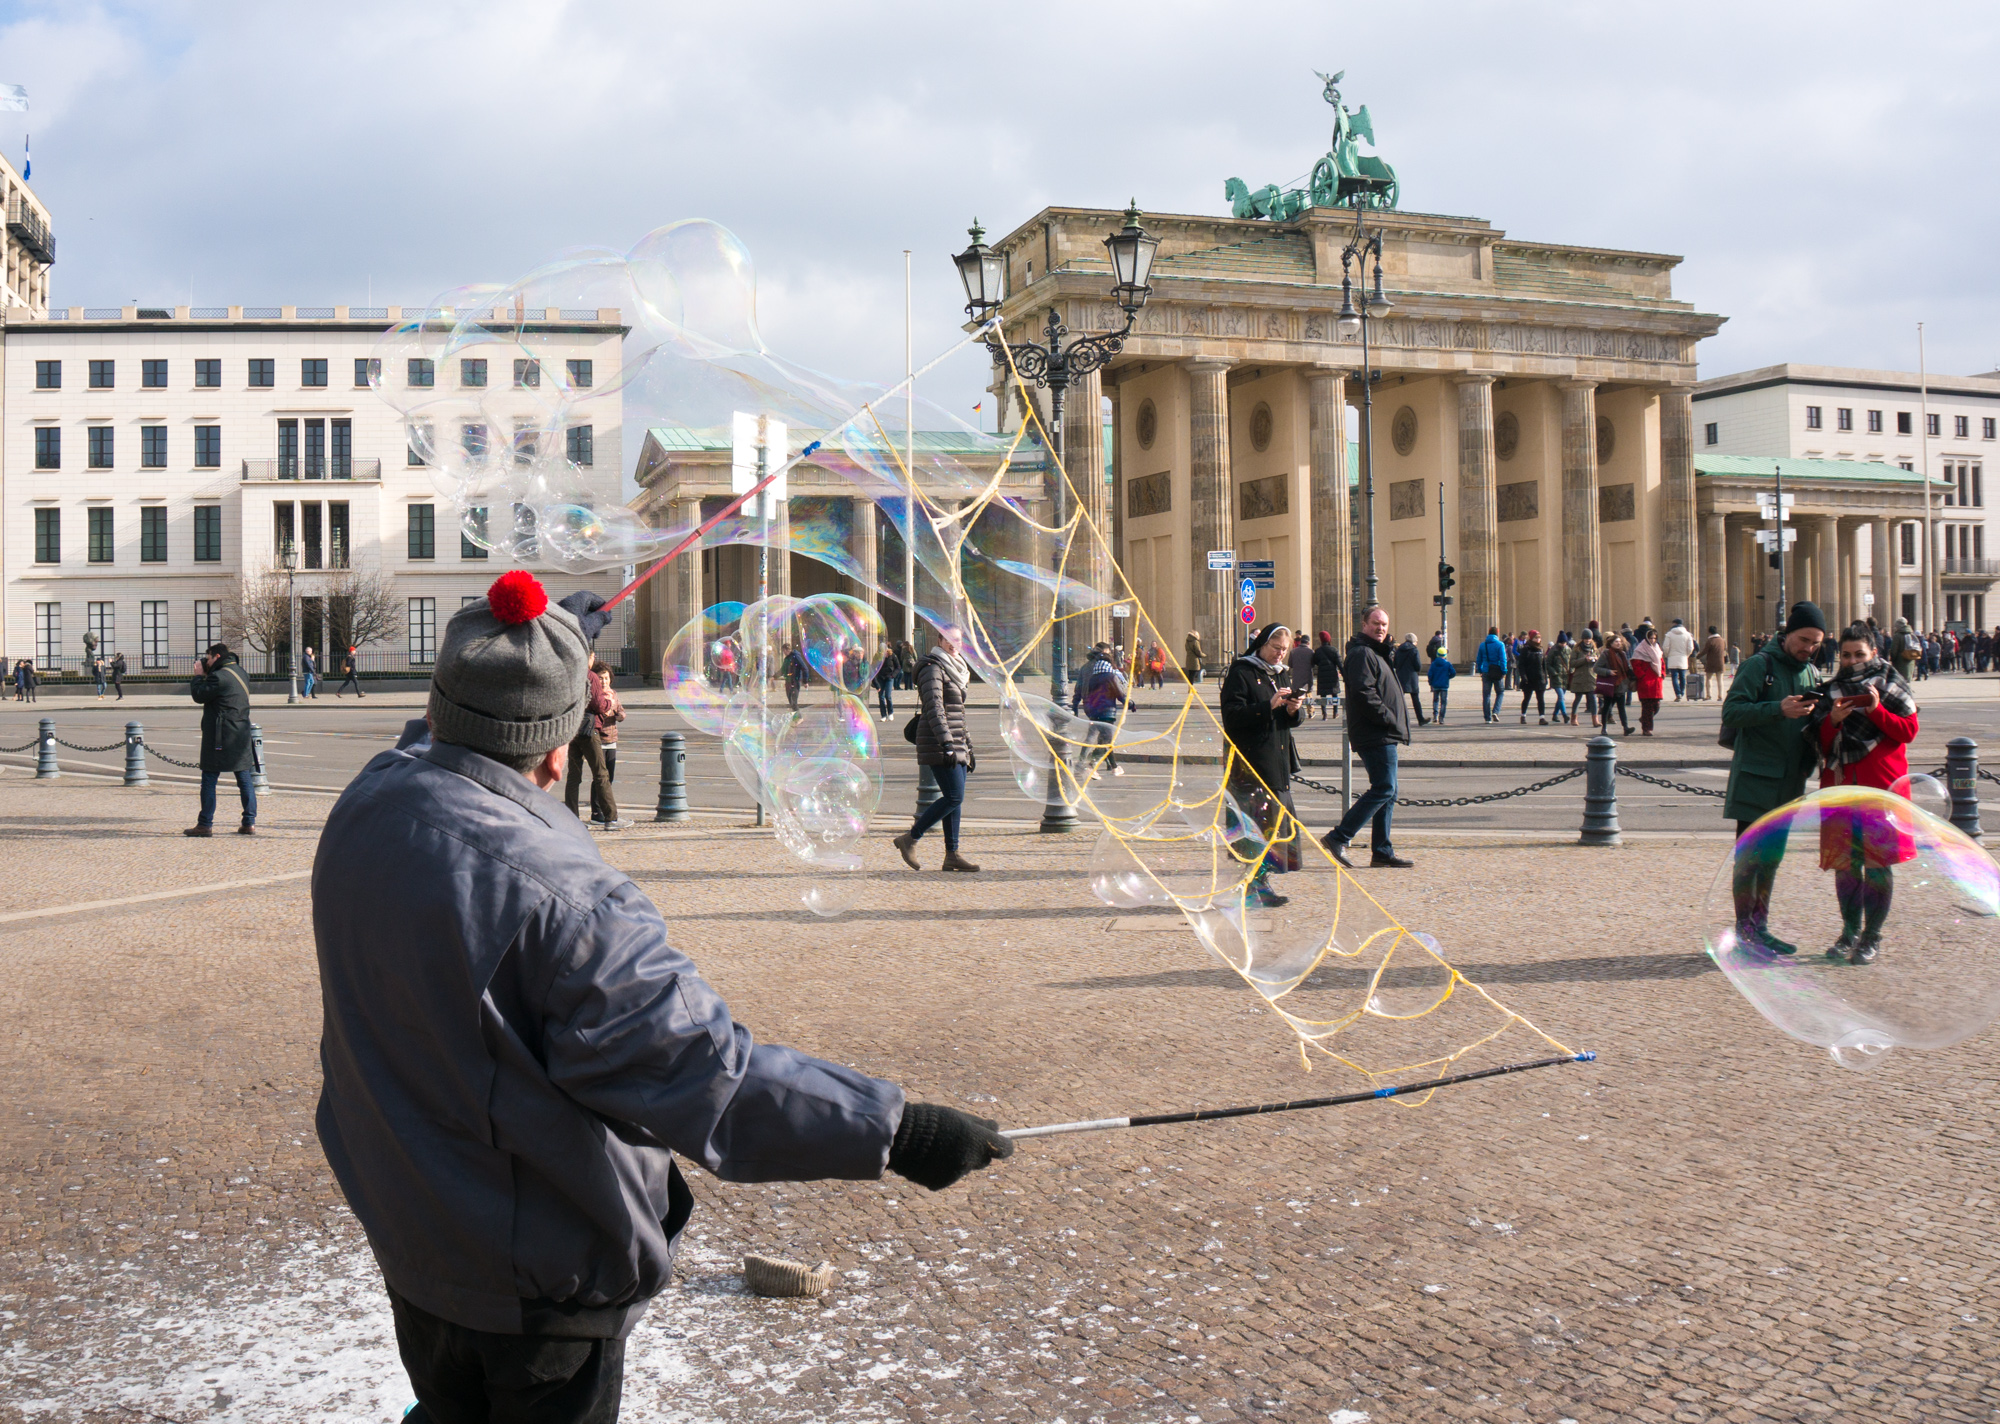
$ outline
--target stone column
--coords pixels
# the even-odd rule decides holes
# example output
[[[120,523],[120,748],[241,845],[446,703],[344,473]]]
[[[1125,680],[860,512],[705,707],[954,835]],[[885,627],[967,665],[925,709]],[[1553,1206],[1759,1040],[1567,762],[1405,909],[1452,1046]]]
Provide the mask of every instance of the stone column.
[[[1839,560],[1837,515],[1812,516],[1814,529],[1813,580],[1813,599],[1820,607],[1828,625],[1829,634],[1836,636],[1842,624],[1843,611],[1840,606],[1838,568]]]
[[[1236,645],[1226,579],[1207,569],[1207,551],[1234,548],[1233,512],[1234,494],[1230,455],[1229,414],[1226,378],[1232,362],[1204,357],[1187,362],[1191,387],[1190,476],[1190,584],[1193,621],[1209,666],[1226,665]]]
[[[1865,534],[1865,525],[1850,518],[1842,522],[1842,574],[1843,602],[1848,622],[1865,621],[1869,614],[1862,597],[1862,586],[1860,573],[1862,541]]]
[[[656,581],[668,585],[665,614],[659,635],[662,653],[685,624],[705,607],[702,595],[702,550],[697,546],[676,558],[671,568]],[[701,524],[701,502],[698,497],[675,500],[670,507],[670,527],[679,530],[692,530]]]
[[[1110,525],[1107,535],[1110,541],[1112,556],[1118,569],[1127,569],[1125,541],[1126,502],[1124,484],[1127,473],[1120,438],[1122,412],[1118,386],[1113,385],[1105,392],[1111,403],[1109,419],[1113,431],[1107,492],[1111,510]],[[1115,578],[1113,591],[1115,597],[1124,597],[1133,593],[1128,577]],[[1139,627],[1135,609],[1134,627]],[[1150,616],[1155,611],[1148,608],[1147,612]]]
[[[853,589],[854,596],[880,611],[881,601],[875,590],[879,577],[879,543],[876,508],[872,499],[861,497],[849,498],[850,522],[848,551],[862,570],[865,581]]]
[[[1694,630],[1705,640],[1708,627],[1713,626],[1727,635],[1729,626],[1727,585],[1727,540],[1725,515],[1712,512],[1704,517],[1700,545],[1703,568],[1702,585],[1702,608],[1700,626]]]
[[[1729,516],[1726,522],[1725,544],[1727,569],[1725,579],[1726,615],[1721,627],[1726,642],[1741,649],[1747,649],[1747,632],[1751,606],[1748,591],[1749,574],[1746,565],[1748,538],[1745,520],[1740,516]]]
[[[1884,632],[1893,630],[1895,619],[1899,615],[1898,580],[1891,520],[1884,514],[1873,521],[1871,528],[1872,589],[1875,597],[1873,609],[1878,628]]]
[[[1562,399],[1561,487],[1562,491],[1563,625],[1577,634],[1602,613],[1601,556],[1599,532],[1598,475],[1595,447],[1594,381],[1559,381]]]
[[[1110,611],[1111,583],[1108,543],[1111,536],[1110,506],[1106,491],[1101,409],[1102,390],[1100,373],[1094,372],[1075,380],[1067,393],[1064,410],[1065,467],[1069,477],[1071,496],[1083,517],[1077,522],[1066,571],[1071,578],[1086,584],[1099,595],[1099,605],[1068,620],[1066,639],[1075,654],[1070,661],[1080,665],[1085,649],[1112,638]]]
[[[1337,368],[1315,367],[1308,376],[1310,447],[1311,609],[1316,628],[1331,631],[1342,646],[1355,629],[1357,612],[1352,606],[1351,531],[1344,381]]]
[[[1660,398],[1660,443],[1662,499],[1661,610],[1663,621],[1679,617],[1692,628],[1699,621],[1697,527],[1693,455],[1691,391],[1678,386],[1663,392]]]
[[[1457,630],[1452,656],[1459,663],[1469,662],[1486,629],[1498,623],[1498,546],[1496,484],[1497,456],[1495,450],[1491,374],[1456,377],[1458,400],[1458,557],[1451,561],[1457,566],[1457,617],[1451,621]]]

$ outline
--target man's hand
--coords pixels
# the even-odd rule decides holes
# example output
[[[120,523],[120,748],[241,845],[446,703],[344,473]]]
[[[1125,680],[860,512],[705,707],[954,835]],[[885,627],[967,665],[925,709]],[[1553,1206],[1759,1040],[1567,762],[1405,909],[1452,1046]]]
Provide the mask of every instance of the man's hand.
[[[1784,716],[1791,719],[1803,718],[1812,712],[1816,699],[1806,696],[1795,694],[1786,697],[1780,705]]]
[[[974,1117],[951,1107],[924,1103],[907,1103],[888,1158],[889,1169],[933,1191],[942,1190],[970,1172],[984,1169],[991,1161],[1012,1156],[1016,1144],[999,1134],[995,1120]]]

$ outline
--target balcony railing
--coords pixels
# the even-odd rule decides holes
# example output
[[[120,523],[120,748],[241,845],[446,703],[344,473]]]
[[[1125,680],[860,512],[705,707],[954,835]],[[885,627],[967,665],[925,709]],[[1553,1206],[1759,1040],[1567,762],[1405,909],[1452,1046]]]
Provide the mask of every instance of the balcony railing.
[[[8,200],[6,220],[8,231],[39,261],[45,264],[52,264],[54,260],[55,246],[47,225],[31,205],[17,193]]]
[[[1942,565],[1942,575],[1950,577],[2000,578],[2000,560],[1986,559],[1945,559]]]
[[[243,458],[241,480],[246,482],[287,481],[297,480],[376,481],[381,478],[381,460],[376,457],[343,457],[321,456],[289,457]]]

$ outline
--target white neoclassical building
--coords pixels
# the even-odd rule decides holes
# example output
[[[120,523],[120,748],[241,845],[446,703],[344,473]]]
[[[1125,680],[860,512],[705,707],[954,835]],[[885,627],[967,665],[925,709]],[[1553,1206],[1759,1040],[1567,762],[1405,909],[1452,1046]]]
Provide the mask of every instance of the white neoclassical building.
[[[276,564],[288,539],[297,545],[304,644],[323,650],[340,632],[313,590],[350,565],[386,571],[408,613],[403,635],[360,649],[363,669],[426,671],[444,620],[510,565],[460,535],[455,513],[441,500],[394,407],[368,384],[369,363],[383,332],[406,315],[399,307],[14,308],[0,325],[0,643],[7,662],[31,655],[41,667],[78,666],[89,630],[105,653],[123,651],[133,672],[185,672],[199,650],[218,637],[232,581]],[[617,310],[507,313],[535,336],[547,359],[581,363],[587,378],[615,392],[623,331]],[[567,431],[568,455],[601,479],[604,503],[618,503],[623,460],[618,399],[607,392],[588,424]],[[432,388],[528,381],[536,374],[456,360],[383,372],[383,384],[431,383]],[[585,585],[607,594],[619,584],[614,573],[548,580],[555,597]],[[536,417],[535,391],[520,387],[524,420]]]

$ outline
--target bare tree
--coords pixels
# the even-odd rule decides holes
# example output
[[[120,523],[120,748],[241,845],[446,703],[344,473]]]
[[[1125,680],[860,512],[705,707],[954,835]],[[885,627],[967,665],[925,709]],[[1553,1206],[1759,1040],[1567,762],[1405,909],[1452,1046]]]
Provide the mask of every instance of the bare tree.
[[[408,607],[388,575],[375,567],[331,570],[315,590],[325,599],[335,643],[343,649],[390,639],[404,630]]]
[[[220,610],[222,634],[225,641],[268,655],[289,642],[291,634],[291,607],[286,575],[280,570],[263,570],[245,575],[233,582]]]

